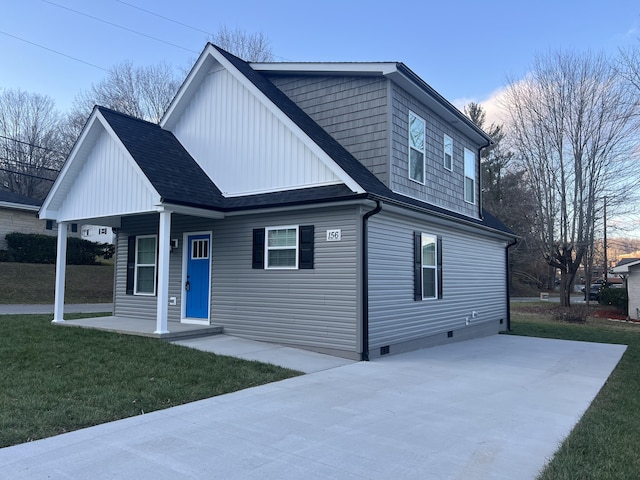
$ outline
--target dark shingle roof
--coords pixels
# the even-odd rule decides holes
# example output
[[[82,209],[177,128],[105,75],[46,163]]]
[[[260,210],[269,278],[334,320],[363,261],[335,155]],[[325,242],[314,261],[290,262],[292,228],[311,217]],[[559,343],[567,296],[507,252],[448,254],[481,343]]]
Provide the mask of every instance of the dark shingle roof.
[[[248,63],[214,45],[217,50],[317,144],[356,182],[368,193],[359,196],[343,185],[339,185],[292,190],[263,194],[226,198],[179,142],[173,134],[157,125],[144,121],[101,107],[97,107],[123,143],[165,202],[226,211],[312,203],[328,200],[345,200],[364,196],[420,210],[440,216],[455,219],[511,234],[514,233],[486,211],[482,220],[460,214],[393,192],[287,96],[262,74],[252,69]]]
[[[11,192],[2,190],[0,190],[0,202],[12,203],[26,205],[40,207],[44,201]]]
[[[165,202],[191,206],[218,208],[222,207],[224,199],[220,191],[191,156],[170,131],[162,129],[159,125],[148,122],[102,107],[97,107],[121,141]]]

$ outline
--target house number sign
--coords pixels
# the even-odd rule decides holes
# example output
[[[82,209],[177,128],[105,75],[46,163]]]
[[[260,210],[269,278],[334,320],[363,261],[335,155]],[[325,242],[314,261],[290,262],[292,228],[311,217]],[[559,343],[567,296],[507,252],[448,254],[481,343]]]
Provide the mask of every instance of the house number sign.
[[[341,230],[339,229],[335,229],[333,230],[327,230],[326,233],[326,240],[329,241],[340,241],[341,239]]]

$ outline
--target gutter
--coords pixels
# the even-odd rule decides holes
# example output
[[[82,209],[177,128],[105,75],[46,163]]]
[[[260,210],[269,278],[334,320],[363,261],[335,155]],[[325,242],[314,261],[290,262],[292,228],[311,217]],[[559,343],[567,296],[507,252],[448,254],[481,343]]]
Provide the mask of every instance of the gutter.
[[[510,303],[510,284],[511,278],[509,266],[509,249],[517,244],[518,240],[515,237],[512,242],[508,243],[505,250],[506,280],[506,296],[507,318],[507,331],[511,331],[511,326]]]
[[[382,210],[382,205],[380,201],[376,199],[376,207],[363,215],[362,222],[363,232],[362,236],[363,240],[362,257],[362,344],[361,361],[369,361],[369,329],[368,276],[368,219]]]

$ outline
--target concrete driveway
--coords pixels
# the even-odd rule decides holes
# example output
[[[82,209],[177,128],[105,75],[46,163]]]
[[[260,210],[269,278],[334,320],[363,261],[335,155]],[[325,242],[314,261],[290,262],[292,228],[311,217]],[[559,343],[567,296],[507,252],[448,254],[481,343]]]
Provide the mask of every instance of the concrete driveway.
[[[533,479],[582,415],[624,353],[624,346],[497,335],[489,337],[338,367],[287,380],[0,450],[0,468],[3,478],[20,479],[266,479],[462,479]]]

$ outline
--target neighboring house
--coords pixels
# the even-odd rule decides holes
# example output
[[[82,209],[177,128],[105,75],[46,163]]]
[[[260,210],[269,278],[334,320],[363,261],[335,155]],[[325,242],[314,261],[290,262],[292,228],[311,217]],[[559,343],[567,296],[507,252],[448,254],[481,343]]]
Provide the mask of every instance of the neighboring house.
[[[221,325],[228,334],[360,359],[504,331],[508,323],[507,250],[515,235],[482,208],[479,151],[491,143],[490,138],[402,63],[247,63],[208,43],[158,126],[96,106],[39,213],[42,219],[113,226],[118,231],[114,307],[115,317],[155,319],[155,333],[167,333],[174,322]],[[64,269],[59,269],[54,321],[63,321]]]
[[[612,269],[612,273],[620,275],[621,277],[625,279],[628,296],[628,314],[630,318],[640,320],[640,259],[634,258],[622,260],[617,266]]]
[[[38,212],[43,201],[6,191],[0,190],[0,250],[7,250],[7,244],[5,236],[10,233],[38,234],[57,235],[57,225],[55,221],[51,220],[41,220],[38,216]],[[77,223],[72,223],[67,227],[72,234],[77,233]]]
[[[81,233],[82,238],[86,240],[99,243],[103,243],[114,244],[115,240],[115,235],[112,228],[107,226],[87,225],[83,225]]]

